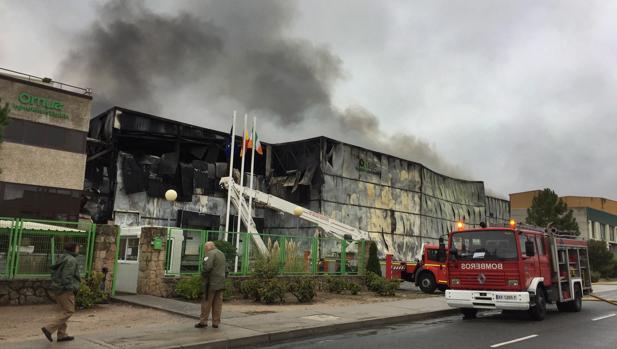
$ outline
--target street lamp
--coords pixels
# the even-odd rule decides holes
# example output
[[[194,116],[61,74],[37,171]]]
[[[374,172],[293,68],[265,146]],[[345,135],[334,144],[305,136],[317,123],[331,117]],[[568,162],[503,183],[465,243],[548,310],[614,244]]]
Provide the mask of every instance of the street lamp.
[[[171,203],[172,207],[172,212],[171,210],[170,215],[173,213],[173,209],[175,201],[176,200],[178,195],[176,191],[172,189],[170,189],[166,191],[164,196],[167,201]],[[168,218],[168,229],[170,226],[170,217],[169,215]]]

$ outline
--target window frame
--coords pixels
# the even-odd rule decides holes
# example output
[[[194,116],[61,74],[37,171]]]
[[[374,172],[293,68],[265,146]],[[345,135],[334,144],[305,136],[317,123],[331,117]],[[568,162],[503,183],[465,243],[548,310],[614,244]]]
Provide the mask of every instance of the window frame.
[[[140,255],[139,246],[139,236],[131,235],[122,235],[118,238],[120,238],[118,255],[118,262],[128,264],[137,264],[139,260],[139,253]],[[129,248],[137,248],[137,254],[134,259],[125,259]],[[137,240],[137,246],[129,246],[129,240]],[[123,241],[125,242],[123,245]]]

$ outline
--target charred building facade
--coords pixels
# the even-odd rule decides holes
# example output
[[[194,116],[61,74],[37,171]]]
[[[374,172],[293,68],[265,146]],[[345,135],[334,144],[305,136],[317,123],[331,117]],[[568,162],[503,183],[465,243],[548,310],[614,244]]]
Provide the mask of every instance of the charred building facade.
[[[450,231],[456,220],[463,219],[472,227],[483,221],[494,223],[506,221],[509,217],[509,201],[486,196],[483,182],[460,180],[436,173],[420,164],[323,137],[311,139],[281,144],[265,144],[264,155],[256,158],[256,188],[369,232],[372,239],[381,239],[394,249],[401,258],[410,259],[418,257],[422,243],[433,242]],[[223,229],[225,224],[226,192],[218,186],[219,179],[228,175],[228,152],[229,134],[202,128],[117,107],[115,107],[91,120],[89,137],[96,140],[89,142],[86,187],[92,197],[84,209],[97,221],[114,221],[122,226],[147,225],[163,225],[216,230]],[[259,232],[312,236],[318,231],[316,227],[298,219],[258,206],[255,211],[255,221]],[[166,189],[174,189],[180,194],[176,203],[167,202],[163,197]],[[236,161],[234,173],[239,176],[240,161]]]

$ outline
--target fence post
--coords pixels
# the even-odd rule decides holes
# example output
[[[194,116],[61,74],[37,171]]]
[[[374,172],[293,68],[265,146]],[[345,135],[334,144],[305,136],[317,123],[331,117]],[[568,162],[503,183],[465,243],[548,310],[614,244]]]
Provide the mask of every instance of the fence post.
[[[16,234],[17,220],[13,219],[9,233],[9,244],[7,254],[7,263],[5,273],[7,279],[11,278],[13,268],[14,260],[15,259],[13,255],[15,250],[14,244],[16,239]]]
[[[51,239],[51,266],[55,265],[55,236],[52,236]]]
[[[341,243],[341,259],[340,263],[341,263],[340,267],[341,275],[346,275],[346,252],[347,242],[344,238]]]
[[[17,273],[18,275],[19,267],[19,251],[21,244],[21,239],[23,228],[23,222],[22,220],[18,220],[16,230],[16,240],[14,245],[15,249],[14,250],[14,254],[15,262],[13,267],[12,276],[13,278]]]
[[[392,279],[392,261],[393,255],[391,254],[386,254],[386,259],[385,274],[386,279]]]
[[[167,227],[166,245],[165,260],[165,268],[164,273],[167,274],[170,268],[171,262],[171,234],[170,227]]]
[[[313,274],[317,274],[317,261],[318,255],[317,257],[318,249],[318,241],[317,237],[313,237],[312,239],[311,246],[311,271]]]
[[[112,286],[111,295],[115,297],[116,291],[117,272],[118,268],[118,261],[120,246],[120,236],[121,236],[119,228],[116,231],[116,249],[114,266],[112,282]],[[169,230],[170,228],[168,226],[168,233],[169,235]]]
[[[280,238],[279,236],[279,265],[280,269],[279,269],[281,273],[284,273],[286,256],[286,238],[285,236],[281,236]]]
[[[203,270],[203,261],[205,257],[205,244],[207,240],[207,238],[208,232],[204,230],[201,230],[199,235],[200,241],[198,251],[199,255],[198,266],[198,271],[200,275]]]
[[[364,275],[365,273],[366,264],[365,259],[365,249],[366,251],[365,241],[363,238],[360,242],[360,254],[358,270],[361,275]]]
[[[243,242],[242,271],[242,275],[248,275],[249,269],[249,258],[250,248],[251,238],[248,232],[245,232],[244,235]]]
[[[87,260],[87,265],[85,269],[86,273],[89,274],[92,272],[92,268],[94,257],[94,250],[96,235],[96,224],[92,223],[90,227],[90,231],[88,233],[89,249],[88,247],[86,262]]]

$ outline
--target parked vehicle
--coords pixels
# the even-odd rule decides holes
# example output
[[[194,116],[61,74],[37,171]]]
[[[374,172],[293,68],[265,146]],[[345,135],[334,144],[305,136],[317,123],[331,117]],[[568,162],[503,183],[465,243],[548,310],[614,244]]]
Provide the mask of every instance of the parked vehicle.
[[[479,309],[497,309],[527,311],[533,320],[543,320],[546,313],[546,305],[555,303],[559,311],[576,312],[581,311],[583,295],[592,293],[587,243],[573,235],[549,228],[545,229],[534,227],[518,228],[512,220],[509,227],[488,227],[455,231],[449,234],[447,272],[450,289],[446,290],[446,301],[452,307],[460,308],[465,318],[474,318]]]
[[[443,292],[447,289],[448,285],[445,246],[442,247],[441,252],[439,245],[431,244],[424,244],[421,261],[414,262],[401,262],[397,271],[400,271],[400,279],[414,283],[425,293],[432,293],[437,289]]]

